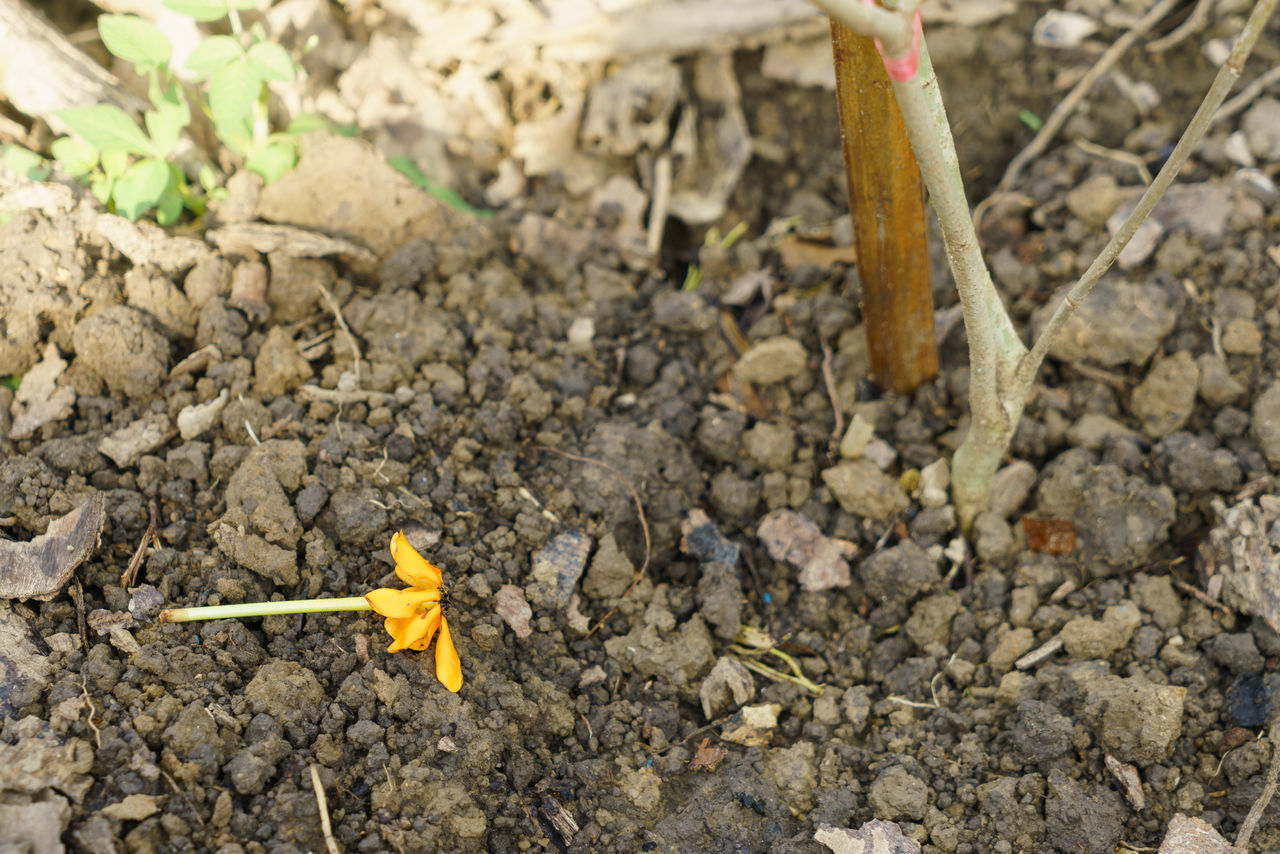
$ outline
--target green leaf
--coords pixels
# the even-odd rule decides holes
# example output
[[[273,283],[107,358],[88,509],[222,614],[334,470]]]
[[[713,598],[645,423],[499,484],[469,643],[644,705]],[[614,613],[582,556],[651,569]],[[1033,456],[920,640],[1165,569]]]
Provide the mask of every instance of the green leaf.
[[[22,377],[19,375],[11,375],[0,378],[0,384],[15,391],[20,387]]]
[[[129,154],[124,152],[104,152],[101,156],[101,161],[104,173],[113,179],[117,178],[122,175],[131,163],[131,159]]]
[[[171,56],[172,48],[170,41],[154,24],[135,15],[105,14],[98,18],[99,33],[104,44],[112,54],[133,64],[140,74],[166,64]]]
[[[176,147],[183,129],[189,123],[189,112],[182,107],[167,105],[160,109],[147,111],[144,116],[147,129],[156,147],[158,156],[168,157]]]
[[[291,58],[286,50],[278,44],[267,42],[253,45],[247,52],[247,57],[250,67],[263,79],[290,82],[294,80],[296,73],[295,67]]]
[[[192,71],[198,80],[206,79],[236,60],[244,57],[245,52],[237,40],[231,36],[214,35],[201,42],[189,55],[183,66]]]
[[[228,7],[237,10],[249,10],[255,8],[257,4],[257,0],[226,0]]]
[[[320,130],[326,131],[332,128],[330,121],[322,115],[315,113],[300,113],[291,120],[286,132],[293,135],[299,135]]]
[[[206,193],[210,193],[218,186],[217,177],[211,166],[206,163],[201,165],[198,171],[198,180],[201,187]]]
[[[70,137],[62,137],[52,142],[51,151],[54,157],[68,174],[74,177],[82,177],[92,171],[98,164],[98,150],[81,139]]]
[[[162,226],[168,226],[174,224],[181,216],[184,205],[184,199],[181,192],[174,182],[176,179],[171,178],[170,183],[164,191],[156,207],[156,215],[157,223]]]
[[[155,158],[147,158],[137,162],[127,170],[116,183],[113,194],[117,213],[134,221],[143,213],[156,205],[160,200],[171,180],[169,165],[165,161]]]
[[[1043,126],[1044,122],[1034,113],[1029,110],[1023,109],[1018,112],[1018,119],[1034,132],[1038,132]]]
[[[218,20],[226,16],[229,8],[227,0],[164,0],[163,5],[174,11],[191,17],[200,22],[209,22]]]
[[[217,137],[225,146],[235,153],[241,156],[248,156],[255,148],[250,116],[246,115],[234,122],[228,123],[214,123],[214,130]]]
[[[94,173],[90,179],[90,187],[91,193],[102,205],[108,205],[114,185],[114,178],[102,173]]]
[[[0,158],[9,169],[30,179],[38,181],[43,181],[47,179],[51,170],[45,159],[35,152],[15,144],[7,144],[0,151]]]
[[[277,140],[249,156],[245,162],[245,168],[262,176],[268,185],[288,173],[297,162],[297,148],[293,141]]]
[[[404,174],[418,187],[459,211],[481,218],[493,217],[493,211],[473,206],[468,203],[455,191],[431,181],[416,165],[409,157],[401,156],[388,160],[389,165]]]
[[[134,120],[119,107],[108,104],[99,104],[94,106],[68,108],[57,111],[55,115],[88,143],[102,152],[125,152],[146,156],[154,153],[154,145]]]
[[[209,83],[208,95],[212,119],[215,125],[233,127],[249,115],[252,106],[261,91],[262,81],[249,67],[247,60],[242,59],[230,63],[213,75]]]

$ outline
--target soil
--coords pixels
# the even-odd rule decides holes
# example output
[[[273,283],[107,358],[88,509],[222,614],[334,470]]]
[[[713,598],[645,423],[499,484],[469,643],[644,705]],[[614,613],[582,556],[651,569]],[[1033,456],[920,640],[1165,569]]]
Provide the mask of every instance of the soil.
[[[944,468],[967,422],[964,330],[944,326],[942,375],[909,397],[878,392],[867,380],[856,267],[829,260],[842,239],[843,176],[831,93],[765,77],[758,49],[735,55],[749,129],[761,144],[717,225],[748,224],[748,238],[725,250],[674,224],[656,265],[636,261],[637,223],[618,202],[571,195],[559,175],[536,179],[489,220],[458,211],[413,187],[366,141],[309,135],[297,170],[266,189],[242,176],[200,234],[131,228],[83,197],[14,214],[0,230],[3,373],[45,378],[1,393],[0,520],[7,538],[27,542],[97,494],[104,507],[100,545],[52,597],[0,604],[0,834],[13,851],[390,851],[819,852],[815,835],[880,819],[881,850],[943,852],[1154,850],[1185,814],[1233,839],[1266,782],[1280,649],[1273,611],[1203,593],[1221,508],[1270,493],[1280,458],[1279,102],[1264,96],[1216,126],[1143,239],[1092,297],[1047,364],[969,548],[957,534]],[[995,277],[1025,335],[1103,244],[1105,225],[1142,187],[1136,161],[1157,165],[1214,73],[1198,45],[1234,34],[1239,14],[1223,7],[1204,32],[1166,53],[1135,52],[1119,64],[1126,85],[1149,81],[1158,100],[1144,115],[1110,75],[1015,188],[1026,204],[993,206],[982,227]],[[1060,51],[1033,47],[1027,33],[1050,4],[1034,2],[979,28],[944,26],[929,34],[975,198],[982,198],[1029,135],[1016,110],[1046,115],[1103,42]],[[154,607],[359,595],[396,582],[387,544],[397,529],[444,570],[465,684],[453,695],[436,682],[432,653],[393,653],[376,614],[346,613],[158,625]],[[1273,807],[1253,835],[1252,850],[1280,850],[1280,818]],[[938,249],[934,265],[939,318],[954,317],[954,297]],[[488,165],[452,164],[464,194],[492,179]],[[1245,79],[1277,62],[1275,21]],[[155,530],[129,586],[121,580],[152,523]],[[703,274],[696,292],[680,288],[692,260]],[[328,842],[312,779],[327,793]],[[792,236],[766,227],[790,216]]]

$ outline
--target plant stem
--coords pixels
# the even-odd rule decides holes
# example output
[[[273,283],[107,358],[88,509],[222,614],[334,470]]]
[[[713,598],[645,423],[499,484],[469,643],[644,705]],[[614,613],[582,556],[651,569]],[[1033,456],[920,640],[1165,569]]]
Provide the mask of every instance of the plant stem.
[[[161,610],[157,618],[159,622],[185,622],[201,620],[231,619],[311,613],[372,610],[366,597],[354,597],[248,603]]]
[[[839,20],[852,30],[863,35],[879,39],[888,55],[894,57],[901,56],[910,48],[912,34],[909,16],[899,14],[874,6],[865,4],[858,0],[811,0],[814,4],[824,11],[829,17]]]

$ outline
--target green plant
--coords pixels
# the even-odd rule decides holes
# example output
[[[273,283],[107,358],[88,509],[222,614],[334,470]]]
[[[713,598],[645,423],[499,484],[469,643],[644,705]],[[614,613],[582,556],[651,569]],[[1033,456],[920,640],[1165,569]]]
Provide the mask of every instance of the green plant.
[[[54,141],[51,152],[66,172],[87,181],[95,197],[131,220],[153,210],[160,225],[175,223],[184,208],[200,216],[207,200],[221,194],[213,167],[205,160],[193,169],[201,192],[195,191],[177,160],[184,132],[192,120],[190,102],[183,85],[169,67],[173,45],[155,25],[135,15],[105,14],[97,22],[103,43],[113,55],[133,64],[138,74],[147,79],[151,108],[144,113],[142,126],[118,106],[104,104],[60,110],[57,115],[75,134]],[[292,82],[298,72],[286,49],[268,39],[260,23],[244,30],[238,11],[254,6],[254,0],[163,0],[166,7],[204,22],[228,18],[233,35],[212,35],[199,45],[183,63],[205,90],[195,101],[209,118],[219,142],[244,159],[244,167],[261,175],[269,182],[288,172],[297,161],[297,133],[310,127],[303,125],[284,132],[271,132],[267,109],[268,81]]]
[[[457,191],[434,182],[408,157],[400,156],[392,158],[388,161],[390,165],[410,179],[416,187],[434,196],[457,210],[483,219],[492,217],[494,211],[473,206],[466,202]]]

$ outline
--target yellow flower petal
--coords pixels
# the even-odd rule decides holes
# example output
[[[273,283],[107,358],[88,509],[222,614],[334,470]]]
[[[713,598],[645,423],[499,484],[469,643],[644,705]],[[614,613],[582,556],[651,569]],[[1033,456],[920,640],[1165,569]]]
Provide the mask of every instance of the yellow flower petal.
[[[379,588],[368,593],[365,597],[372,609],[382,616],[398,618],[412,617],[419,613],[425,603],[437,603],[441,594],[436,590]]]
[[[399,578],[410,586],[420,588],[439,588],[442,584],[442,572],[440,568],[426,561],[409,543],[401,530],[392,537],[390,549],[392,556],[396,563],[395,571]]]
[[[459,657],[452,640],[450,631],[446,622],[441,616],[440,634],[436,647],[436,658],[437,676],[440,682],[451,692],[458,692],[463,682]]]
[[[437,606],[426,612],[405,618],[387,618],[385,625],[387,631],[395,640],[388,648],[388,652],[395,652],[408,648],[421,650],[426,648],[439,625],[441,618],[441,609]]]

